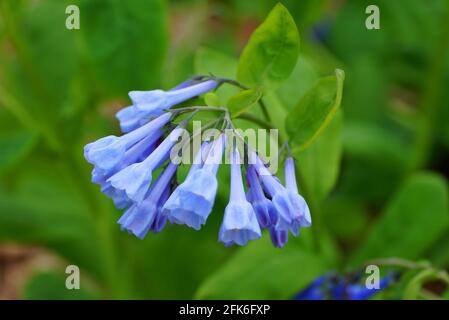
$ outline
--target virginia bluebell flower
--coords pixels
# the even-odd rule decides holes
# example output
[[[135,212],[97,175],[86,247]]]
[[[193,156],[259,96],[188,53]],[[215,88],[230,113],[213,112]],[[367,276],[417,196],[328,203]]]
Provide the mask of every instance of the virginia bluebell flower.
[[[261,237],[261,230],[256,215],[253,208],[246,198],[243,183],[241,172],[240,157],[238,150],[236,149],[231,152],[231,182],[230,199],[225,211],[223,221],[219,233],[219,240],[228,246],[234,244],[241,245],[239,246],[245,245],[249,240],[253,240]]]
[[[168,165],[158,178],[152,188],[148,192],[145,198],[142,202],[138,202],[132,205],[123,215],[118,222],[123,229],[137,236],[138,238],[143,239],[150,229],[153,227],[156,232],[160,231],[165,223],[161,219],[158,215],[161,205],[161,198],[169,185],[172,178],[178,166],[170,161]],[[153,224],[156,220],[156,225]]]
[[[154,117],[162,114],[166,110],[178,104],[201,94],[212,90],[216,88],[218,84],[215,80],[208,80],[198,83],[192,83],[191,81],[183,83],[169,91],[158,90],[146,91],[132,91],[128,93],[133,105],[130,106],[119,111],[116,115],[117,119],[120,121],[120,125],[123,132],[128,132],[137,128]]]
[[[287,190],[291,192],[291,200],[296,208],[300,208],[301,213],[301,220],[300,222],[301,226],[310,226],[312,223],[310,211],[306,202],[303,197],[299,194],[297,185],[296,180],[294,159],[292,157],[288,157],[285,162],[285,174],[286,186]]]
[[[170,222],[178,224],[184,224],[194,229],[199,230],[206,221],[212,209],[215,199],[217,191],[217,182],[216,175],[223,153],[225,135],[220,135],[216,141],[214,141],[210,149],[207,143],[202,145],[200,155],[207,150],[207,156],[203,164],[194,164],[190,170],[186,179],[182,184],[178,186],[163,207],[164,211]],[[199,162],[196,158],[194,162]]]

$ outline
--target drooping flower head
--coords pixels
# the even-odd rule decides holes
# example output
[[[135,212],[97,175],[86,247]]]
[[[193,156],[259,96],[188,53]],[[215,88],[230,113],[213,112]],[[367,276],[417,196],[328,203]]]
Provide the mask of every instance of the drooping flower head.
[[[124,135],[104,137],[84,147],[85,160],[94,165],[92,172],[92,182],[99,184],[103,193],[112,199],[116,207],[125,211],[118,221],[122,229],[141,239],[149,232],[160,233],[167,223],[186,225],[198,231],[206,222],[213,209],[218,190],[217,171],[221,163],[226,143],[225,132],[229,128],[235,135],[235,130],[228,111],[221,107],[175,107],[180,103],[216,88],[222,81],[215,78],[200,77],[185,82],[168,91],[159,90],[147,91],[133,91],[129,93],[133,105],[118,112],[117,115]],[[310,226],[311,222],[309,208],[298,192],[292,157],[286,160],[285,166],[286,184],[282,185],[279,179],[270,173],[263,162],[254,152],[250,156],[256,161],[248,162],[248,155],[241,161],[238,149],[233,148],[230,156],[231,185],[229,202],[225,210],[219,232],[219,241],[228,246],[235,244],[244,245],[250,241],[261,237],[261,229],[268,229],[273,244],[277,247],[282,247],[288,242],[288,232],[298,235],[300,227]],[[187,136],[189,144],[194,137],[184,130],[194,114],[202,109],[226,113],[214,122],[216,126],[221,122],[222,128],[214,140],[203,142],[184,181],[179,183],[175,174],[179,165],[176,159],[172,159],[178,149],[177,142],[186,143],[183,139]],[[246,180],[248,187],[246,195],[242,174],[242,164],[246,169]],[[176,120],[184,113],[192,114],[176,125]],[[155,180],[153,174],[161,167],[165,168]],[[184,145],[179,149],[184,153]]]
[[[259,224],[261,228],[267,228],[276,224],[277,220],[277,213],[271,201],[265,195],[254,167],[251,165],[247,167],[246,176],[247,182],[249,186],[249,190],[247,195],[248,201],[250,201],[253,207],[257,217]]]

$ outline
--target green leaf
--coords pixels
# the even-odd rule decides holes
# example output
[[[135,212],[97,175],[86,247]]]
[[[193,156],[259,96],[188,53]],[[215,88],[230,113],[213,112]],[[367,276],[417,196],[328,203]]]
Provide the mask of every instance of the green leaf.
[[[420,258],[449,228],[449,199],[446,181],[438,175],[430,173],[420,173],[409,178],[390,203],[386,210],[373,227],[366,240],[351,260],[355,263],[359,263],[371,258],[395,256],[410,259]]]
[[[195,72],[198,74],[207,75],[212,74],[218,77],[229,78],[234,79],[237,69],[237,61],[232,57],[217,51],[205,47],[197,49],[194,60]],[[238,92],[238,89],[229,85],[222,85],[215,91],[219,97],[221,102],[227,102],[230,97]]]
[[[289,135],[292,146],[294,150],[299,151],[303,150],[309,146],[320,134],[330,122],[339,108],[341,103],[344,77],[344,71],[337,69],[335,76],[331,76],[322,78],[310,89],[306,93],[299,102],[289,114],[286,120],[286,130]]]
[[[230,112],[232,117],[236,117],[245,112],[251,109],[261,99],[262,95],[262,90],[258,87],[252,89],[244,90],[231,97],[228,102],[227,106]]]
[[[290,76],[296,64],[299,52],[299,34],[295,23],[292,17],[288,11],[282,4],[278,3],[269,14],[265,21],[255,30],[241,55],[238,66],[237,79],[248,86],[262,85],[268,89],[272,89]]]
[[[0,173],[2,173],[18,162],[26,156],[33,148],[37,140],[35,135],[27,132],[18,132],[0,136]]]
[[[270,241],[269,237],[266,233],[262,239],[256,241],[241,249],[218,270],[201,285],[196,294],[196,298],[201,299],[289,299],[297,292],[303,288],[313,279],[326,271],[326,266],[323,260],[311,253],[290,244],[282,249],[274,248]]]
[[[25,286],[24,294],[24,298],[30,300],[86,300],[96,298],[92,294],[84,289],[82,275],[81,273],[80,285],[80,289],[68,290],[65,285],[67,275],[54,272],[42,272],[34,275]]]
[[[165,3],[161,0],[146,1],[136,0],[120,1],[122,0],[100,1],[80,0],[80,8],[81,16],[80,29],[85,39],[90,60],[105,88],[121,93],[133,90],[142,90],[158,84],[160,80],[161,72],[167,46],[167,27]]]

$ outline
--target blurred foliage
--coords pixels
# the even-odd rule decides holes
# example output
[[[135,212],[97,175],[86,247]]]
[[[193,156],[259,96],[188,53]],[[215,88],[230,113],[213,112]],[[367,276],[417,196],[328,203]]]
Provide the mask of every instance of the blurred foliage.
[[[22,298],[39,299],[106,298],[289,298],[308,284],[314,277],[329,271],[357,267],[372,259],[391,257],[424,260],[443,269],[449,268],[449,216],[447,183],[449,154],[449,95],[444,86],[449,80],[449,6],[446,0],[346,1],[281,0],[286,9],[272,0],[188,0],[178,1],[148,0],[36,0],[1,0],[0,10],[0,244],[19,243],[46,247],[66,261],[81,268],[83,292],[69,292],[62,287],[65,280],[63,270],[33,276],[24,288]],[[235,109],[235,116],[248,113],[255,117],[264,116],[256,103],[262,95],[270,116],[282,137],[292,139],[300,173],[299,186],[310,206],[314,224],[282,249],[272,248],[267,235],[243,248],[226,248],[216,241],[223,210],[228,200],[229,172],[224,165],[219,171],[219,193],[214,211],[205,227],[199,232],[180,226],[169,226],[160,234],[140,241],[120,232],[116,222],[120,214],[90,181],[90,168],[82,157],[82,145],[103,136],[120,132],[113,113],[130,103],[126,96],[128,91],[172,87],[192,74],[209,74],[238,79],[254,88],[237,96],[237,89],[225,85],[204,99],[209,104],[221,103]],[[417,298],[428,281],[442,278],[433,268],[408,271],[397,287],[379,296],[383,298]],[[80,5],[80,30],[65,29],[65,7],[70,4]],[[380,7],[381,30],[367,30],[365,8],[372,3]],[[341,87],[333,74],[337,68],[345,72],[344,88],[340,106]],[[242,129],[256,126],[242,117],[235,121]],[[279,46],[287,39],[288,46]]]

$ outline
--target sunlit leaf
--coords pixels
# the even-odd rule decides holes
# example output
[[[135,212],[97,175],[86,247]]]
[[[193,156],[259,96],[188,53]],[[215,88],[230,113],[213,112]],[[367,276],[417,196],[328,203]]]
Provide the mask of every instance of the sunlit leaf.
[[[296,64],[299,52],[299,34],[295,23],[289,12],[282,4],[278,3],[269,14],[265,21],[254,31],[247,45],[241,55],[238,66],[237,79],[247,86],[262,85],[268,89],[272,89],[290,76],[291,73]]]
[[[286,120],[286,128],[289,135],[292,146],[295,150],[302,150],[308,147],[320,134],[330,122],[339,108],[341,103],[344,77],[344,71],[337,69],[334,76],[322,78],[310,89],[306,93],[295,107],[290,112]]]

